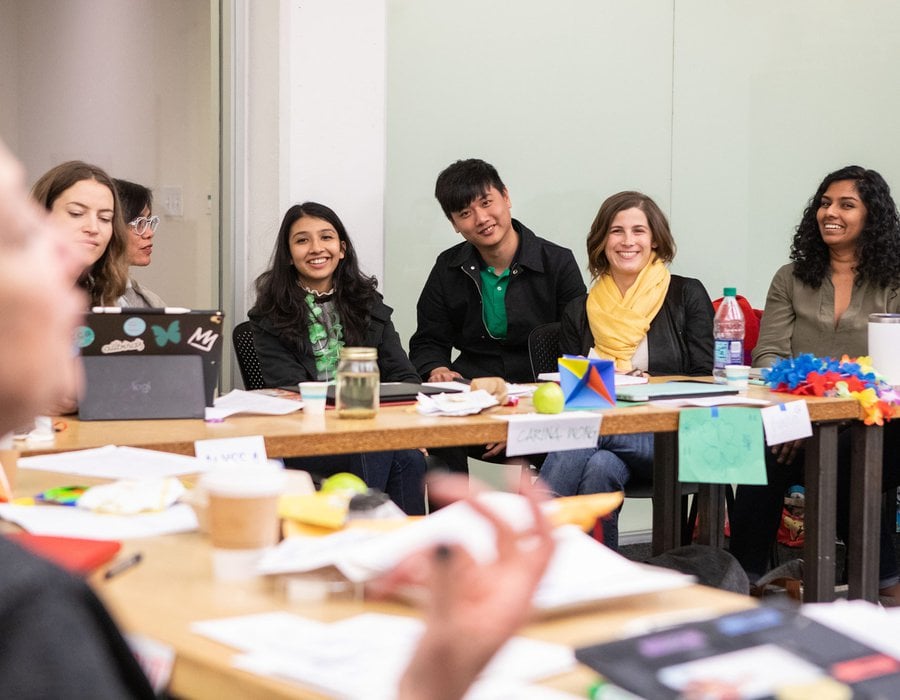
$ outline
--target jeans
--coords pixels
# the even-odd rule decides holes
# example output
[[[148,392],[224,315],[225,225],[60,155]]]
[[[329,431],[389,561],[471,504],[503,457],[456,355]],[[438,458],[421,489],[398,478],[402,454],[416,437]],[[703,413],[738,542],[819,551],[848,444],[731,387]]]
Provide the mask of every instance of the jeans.
[[[653,433],[634,434],[601,436],[596,448],[572,450],[550,453],[544,462],[540,474],[541,478],[557,496],[624,491],[626,484],[633,478],[647,482],[651,481],[654,453]],[[614,550],[618,550],[618,517],[621,506],[603,521],[604,544]]]
[[[731,526],[730,550],[746,571],[752,583],[768,570],[770,556],[780,522],[785,492],[790,485],[803,483],[804,452],[801,448],[790,465],[780,464],[766,447],[766,463],[768,486],[738,486],[733,512],[729,514]],[[838,433],[838,499],[836,517],[837,536],[846,543],[849,531],[849,470],[851,449],[849,429],[843,428]],[[881,589],[898,581],[898,566],[887,515],[883,513],[880,537],[879,577]],[[896,462],[900,440],[900,425],[889,423],[884,427],[883,470],[883,482],[885,489],[896,487],[898,477]]]
[[[423,454],[417,450],[397,450],[314,457],[297,457],[285,459],[286,467],[306,470],[314,474],[324,476],[346,471],[357,475],[371,488],[383,491],[408,515],[423,515],[425,511],[423,480],[426,470],[426,462]]]

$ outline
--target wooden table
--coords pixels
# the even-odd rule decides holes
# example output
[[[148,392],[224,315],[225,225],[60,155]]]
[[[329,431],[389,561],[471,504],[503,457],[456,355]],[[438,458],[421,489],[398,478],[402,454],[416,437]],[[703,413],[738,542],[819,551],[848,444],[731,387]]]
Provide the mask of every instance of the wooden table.
[[[804,602],[826,602],[834,600],[837,482],[837,433],[840,422],[851,421],[852,442],[850,522],[854,524],[850,529],[847,545],[849,597],[877,601],[883,430],[877,426],[865,426],[861,420],[861,410],[855,399],[805,397],[807,402],[814,435],[806,443],[804,471],[806,495],[805,503]],[[653,552],[660,553],[679,545],[682,517],[677,465],[678,433],[667,431],[655,434],[653,514]],[[700,542],[717,546],[723,545],[724,485],[701,484],[699,494]],[[796,400],[801,397],[785,394],[774,394],[764,387],[751,386],[747,393],[749,397],[785,401]]]
[[[299,685],[256,675],[234,668],[230,661],[237,651],[192,632],[189,625],[196,621],[281,610],[326,622],[339,620],[367,611],[416,616],[414,609],[399,604],[330,600],[324,603],[291,603],[272,578],[239,583],[216,581],[211,577],[211,550],[208,539],[197,532],[125,542],[119,559],[140,551],[142,563],[108,581],[98,573],[91,578],[91,584],[125,631],[142,634],[175,648],[176,658],[169,690],[174,697],[231,699],[264,697],[279,700],[326,697]],[[673,613],[702,617],[745,609],[756,605],[751,598],[700,586],[693,586],[666,592],[626,597],[596,605],[581,612],[535,621],[521,632],[527,636],[576,647],[601,642],[619,633],[627,625],[671,622]],[[545,684],[581,697],[597,674],[580,665],[575,671],[547,680]],[[17,492],[30,494],[53,485],[70,482],[70,476],[21,469]]]
[[[491,415],[531,411],[530,401],[524,399],[517,408],[499,408],[480,415],[453,418],[420,416],[412,406],[383,407],[372,420],[341,420],[330,410],[323,418],[299,413],[286,416],[233,416],[218,424],[195,420],[121,421],[82,422],[70,416],[64,419],[66,426],[53,443],[19,444],[23,455],[82,449],[113,443],[192,455],[195,440],[202,439],[263,435],[269,457],[333,454],[392,449],[483,444],[506,440],[507,424]],[[881,481],[881,428],[862,426],[858,403],[852,399],[807,397],[814,432],[806,451],[806,582],[806,601],[826,601],[834,598],[837,426],[840,421],[854,420],[851,483],[851,523],[848,567],[850,596],[875,600],[877,595],[878,543]],[[638,406],[603,410],[601,434],[655,433],[653,550],[657,553],[679,546],[682,519],[680,487],[677,478],[677,451],[678,409],[642,404]],[[724,501],[722,485],[700,485],[700,542],[721,546]],[[749,387],[749,397],[797,401],[798,396],[773,394],[763,387]]]

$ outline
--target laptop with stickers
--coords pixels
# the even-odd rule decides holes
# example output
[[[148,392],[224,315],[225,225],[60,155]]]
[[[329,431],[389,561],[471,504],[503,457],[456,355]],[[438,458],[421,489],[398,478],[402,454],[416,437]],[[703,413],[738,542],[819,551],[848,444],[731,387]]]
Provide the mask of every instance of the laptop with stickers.
[[[224,315],[219,311],[201,311],[177,308],[157,309],[136,309],[113,307],[95,307],[78,329],[75,339],[85,367],[86,383],[84,396],[79,406],[79,417],[84,420],[161,418],[203,418],[205,406],[212,406],[221,362]]]

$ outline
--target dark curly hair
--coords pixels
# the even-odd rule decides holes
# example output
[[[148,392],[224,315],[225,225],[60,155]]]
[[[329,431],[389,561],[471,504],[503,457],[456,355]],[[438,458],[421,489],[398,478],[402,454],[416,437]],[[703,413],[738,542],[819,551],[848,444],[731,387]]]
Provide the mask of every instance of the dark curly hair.
[[[817,216],[824,193],[833,182],[852,180],[866,209],[865,222],[857,243],[857,259],[856,274],[857,284],[869,281],[883,288],[900,285],[900,218],[888,184],[878,172],[851,164],[827,175],[807,205],[792,241],[790,258],[794,263],[794,276],[808,286],[818,289],[830,271],[830,252],[820,233]]]
[[[365,337],[372,309],[378,297],[377,280],[373,277],[364,275],[360,270],[356,253],[343,224],[335,212],[327,206],[312,201],[289,207],[283,218],[273,253],[270,268],[256,279],[257,301],[250,313],[268,317],[281,336],[296,344],[306,335],[308,308],[305,302],[306,292],[298,283],[298,274],[293,264],[290,249],[290,234],[293,224],[302,217],[307,216],[325,220],[333,227],[344,246],[344,257],[339,261],[334,274],[334,299],[343,329],[343,338],[346,345],[365,345]]]

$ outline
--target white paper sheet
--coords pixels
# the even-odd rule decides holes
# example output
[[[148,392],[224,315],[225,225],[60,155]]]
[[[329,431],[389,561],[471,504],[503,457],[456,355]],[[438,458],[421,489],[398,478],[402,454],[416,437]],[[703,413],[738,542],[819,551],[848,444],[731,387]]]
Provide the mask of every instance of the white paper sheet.
[[[761,409],[761,415],[766,438],[766,444],[771,446],[794,440],[810,437],[813,433],[807,405],[805,399],[795,401],[789,401]]]
[[[398,680],[409,661],[423,630],[422,622],[415,618],[368,613],[330,624],[319,623],[288,613],[268,613],[200,622],[191,626],[193,631],[245,652],[234,658],[235,665],[251,672],[292,680],[342,698],[366,698],[370,700],[395,697]],[[575,664],[572,649],[563,646],[516,636],[508,642],[484,671],[483,677],[501,683],[519,683],[537,680],[571,670]],[[491,697],[482,693],[469,698]]]
[[[222,420],[228,416],[240,413],[246,413],[268,415],[284,415],[298,411],[303,408],[303,402],[295,400],[276,397],[255,392],[251,392],[235,389],[229,393],[216,399],[213,407],[206,407],[206,420]]]
[[[199,473],[208,470],[210,466],[194,457],[138,448],[109,445],[99,448],[22,458],[18,463],[19,469],[31,469],[86,476],[116,479],[143,478],[159,478]]]
[[[837,600],[831,603],[808,604],[801,606],[801,613],[849,637],[900,660],[900,608],[886,608],[861,600]]]
[[[106,540],[125,540],[197,530],[198,524],[193,509],[186,504],[179,504],[160,512],[125,516],[98,514],[74,507],[62,506],[28,506],[0,504],[0,518],[16,523],[29,532],[35,534]]]

